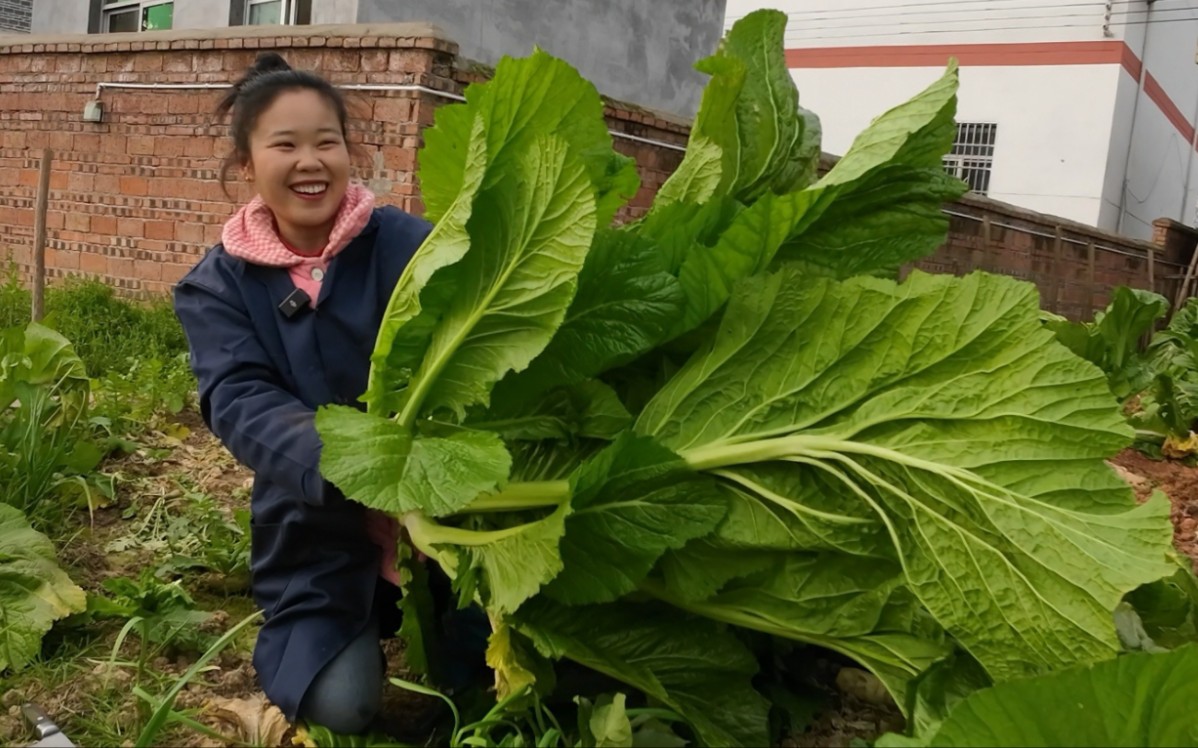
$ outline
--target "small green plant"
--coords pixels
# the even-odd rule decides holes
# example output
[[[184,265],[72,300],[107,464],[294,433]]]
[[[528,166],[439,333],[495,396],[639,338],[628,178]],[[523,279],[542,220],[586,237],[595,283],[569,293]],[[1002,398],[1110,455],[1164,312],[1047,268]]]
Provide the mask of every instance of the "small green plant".
[[[90,384],[85,367],[67,338],[41,324],[0,331],[0,500],[21,510],[37,523],[53,519],[60,506],[47,499],[64,490],[81,493],[89,506],[94,506],[102,496],[112,497],[111,479],[93,474],[103,457],[103,450],[94,443],[88,423]]]
[[[157,569],[158,578],[169,578],[191,571],[211,572],[220,579],[220,588],[227,593],[247,590],[249,583],[250,532],[250,512],[245,509],[234,509],[231,515],[207,494],[191,486],[181,485],[181,491],[173,491],[160,496],[150,503],[144,514],[128,534],[115,538],[107,544],[106,550],[111,553],[139,550],[167,558]],[[123,518],[130,520],[137,518],[137,507],[130,507]]]
[[[226,593],[247,590],[249,585],[250,535],[250,512],[246,509],[235,509],[231,518],[216,508],[214,503],[209,500],[204,503],[207,508],[201,516],[192,518],[191,525],[196,532],[188,537],[185,550],[176,551],[158,570],[159,576],[168,576],[190,571],[210,572],[220,579],[221,587]]]
[[[155,358],[166,360],[187,350],[186,340],[168,299],[158,298],[145,301],[134,301],[117,296],[113,289],[100,281],[71,278],[60,284],[50,286],[46,293],[46,318],[42,322],[75,342],[79,354],[92,374],[100,377],[110,371],[120,371],[129,358]],[[31,296],[19,268],[11,262],[0,278],[0,328],[22,326],[30,322]]]
[[[114,662],[128,635],[135,632],[140,640],[140,649],[137,665],[139,683],[144,678],[147,663],[152,655],[151,645],[157,645],[159,649],[170,648],[202,651],[212,644],[213,637],[202,629],[212,617],[213,613],[197,610],[195,602],[178,581],[168,583],[158,579],[150,569],[144,569],[137,580],[121,577],[104,580],[103,586],[110,596],[91,596],[88,600],[88,613],[95,619],[125,619],[127,623],[114,643],[112,658]]]
[[[176,415],[186,407],[196,387],[194,377],[189,367],[186,353],[180,353],[166,359],[154,358],[130,358],[123,368],[112,370],[93,381],[92,423],[114,438],[135,439],[147,431],[164,429],[168,424],[170,417]]]

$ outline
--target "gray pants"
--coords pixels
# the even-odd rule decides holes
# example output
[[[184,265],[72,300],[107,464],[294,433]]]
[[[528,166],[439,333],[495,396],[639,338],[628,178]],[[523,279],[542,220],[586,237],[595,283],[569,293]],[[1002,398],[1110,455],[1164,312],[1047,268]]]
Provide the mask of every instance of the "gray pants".
[[[385,674],[384,659],[380,646],[379,626],[376,619],[320,671],[302,698],[298,718],[326,727],[334,733],[349,735],[366,733],[380,712]]]

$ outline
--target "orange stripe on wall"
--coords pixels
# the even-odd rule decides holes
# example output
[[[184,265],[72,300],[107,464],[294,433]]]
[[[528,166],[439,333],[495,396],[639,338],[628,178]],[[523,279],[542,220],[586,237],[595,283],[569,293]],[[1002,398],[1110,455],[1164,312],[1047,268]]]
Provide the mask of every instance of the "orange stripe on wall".
[[[950,58],[956,58],[962,66],[1006,66],[1118,64],[1138,82],[1144,71],[1143,62],[1124,41],[1095,41],[974,44],[862,46],[797,49],[786,50],[787,65],[790,69],[824,68],[943,67]],[[1144,91],[1189,143],[1194,142],[1195,128],[1156,79],[1149,73],[1144,76]]]
[[[1149,72],[1145,77],[1144,90],[1148,97],[1159,107],[1166,117],[1186,139],[1186,143],[1192,143],[1195,135],[1194,127],[1159,83]]]
[[[1074,64],[1104,64],[1124,62],[1125,51],[1136,57],[1122,40],[1108,41],[972,44],[866,46],[799,49],[791,49],[786,52],[788,67],[793,68],[904,67],[940,67],[953,56],[963,65],[986,66],[1061,65]]]
[[[1125,43],[1121,43],[1122,47],[1122,54],[1120,60],[1123,67],[1134,79],[1138,81],[1142,75],[1143,64],[1137,54]]]

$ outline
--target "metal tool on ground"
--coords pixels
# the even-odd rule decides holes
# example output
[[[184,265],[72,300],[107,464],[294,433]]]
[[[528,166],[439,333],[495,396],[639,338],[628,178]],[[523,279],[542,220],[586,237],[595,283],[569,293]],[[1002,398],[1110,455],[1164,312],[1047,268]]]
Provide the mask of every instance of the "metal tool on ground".
[[[29,748],[78,748],[49,717],[41,708],[31,703],[26,703],[21,708],[22,714],[32,727],[38,740],[31,744]]]

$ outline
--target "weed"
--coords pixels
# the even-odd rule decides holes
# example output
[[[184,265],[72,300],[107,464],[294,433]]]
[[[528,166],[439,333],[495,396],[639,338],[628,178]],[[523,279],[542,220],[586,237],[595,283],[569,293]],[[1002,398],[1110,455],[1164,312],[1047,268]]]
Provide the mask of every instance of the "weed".
[[[186,352],[167,358],[128,359],[123,369],[110,371],[93,381],[92,424],[116,439],[136,438],[148,430],[163,430],[169,427],[169,417],[176,415],[188,405],[196,389],[194,377],[189,366]]]

